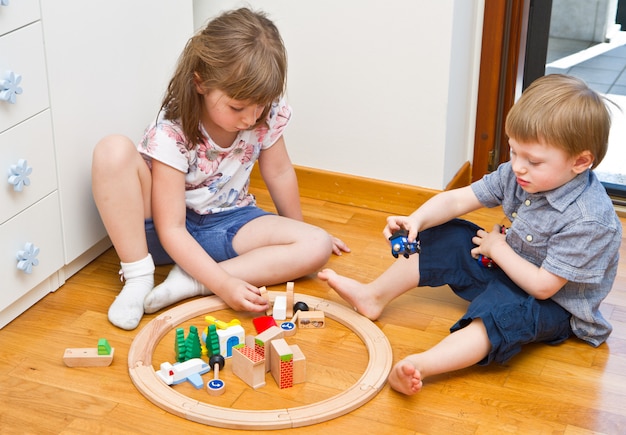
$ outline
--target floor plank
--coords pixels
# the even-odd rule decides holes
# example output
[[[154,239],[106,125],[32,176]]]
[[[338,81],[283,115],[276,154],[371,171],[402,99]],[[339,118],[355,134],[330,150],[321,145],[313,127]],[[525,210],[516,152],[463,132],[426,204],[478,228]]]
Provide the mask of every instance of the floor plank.
[[[422,392],[411,398],[396,393],[386,385],[373,399],[347,415],[299,429],[297,433],[386,433],[403,434],[550,433],[573,434],[593,433],[618,434],[626,425],[626,262],[625,244],[615,288],[601,309],[616,328],[607,343],[595,349],[573,338],[558,346],[532,345],[504,366],[474,367],[428,379]],[[204,433],[208,427],[168,413],[147,400],[131,383],[126,357],[136,332],[117,329],[107,321],[106,311],[120,289],[118,257],[111,249],[0,331],[0,433],[72,434],[77,433]],[[277,389],[269,376],[267,387],[254,391],[225,369],[223,375],[230,389],[215,402],[239,409],[264,409],[321,401],[354,384],[368,363],[366,347],[352,332],[333,321],[324,333],[303,335],[298,339],[307,358],[307,382],[291,391]],[[381,232],[388,213],[311,198],[302,198],[306,221],[323,227],[349,244],[353,252],[330,260],[328,265],[359,280],[372,280],[394,261]],[[390,340],[395,359],[428,348],[448,334],[448,329],[464,311],[467,303],[456,297],[447,287],[411,290],[391,303],[376,323]],[[115,358],[110,367],[67,368],[61,360],[66,347],[94,347],[102,336],[115,348]],[[323,283],[312,276],[296,281],[296,291],[340,303],[344,302]],[[474,213],[468,217],[484,226],[502,221],[499,209]],[[172,333],[155,349],[154,360],[169,359],[173,354]],[[180,389],[203,400],[213,400],[203,391],[194,391],[190,385],[179,385]],[[218,315],[237,317],[249,323],[252,316],[225,310]],[[260,205],[270,205],[267,191],[255,189]],[[250,433],[231,429],[210,428],[211,433]],[[157,282],[165,277],[168,267],[157,268]],[[146,315],[140,329],[156,316]],[[186,325],[201,322],[202,318],[189,320]]]

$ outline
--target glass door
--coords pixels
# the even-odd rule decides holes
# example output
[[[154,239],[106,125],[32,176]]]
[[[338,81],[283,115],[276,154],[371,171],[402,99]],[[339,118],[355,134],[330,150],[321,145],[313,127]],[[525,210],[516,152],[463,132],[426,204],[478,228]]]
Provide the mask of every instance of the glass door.
[[[626,206],[626,16],[626,0],[600,0],[592,2],[585,0],[553,0],[551,13],[545,70],[545,74],[562,73],[581,78],[591,87],[616,104],[612,109],[612,126],[607,155],[595,171],[617,206]]]

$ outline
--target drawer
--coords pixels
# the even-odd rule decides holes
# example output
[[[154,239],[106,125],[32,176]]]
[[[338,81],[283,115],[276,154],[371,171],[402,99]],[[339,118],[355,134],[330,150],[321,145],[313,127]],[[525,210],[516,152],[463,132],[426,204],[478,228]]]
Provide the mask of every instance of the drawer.
[[[0,36],[24,26],[40,19],[39,0],[10,0],[8,5],[4,6],[0,6]]]
[[[2,243],[0,247],[0,311],[1,311],[58,270],[64,265],[58,192],[54,192],[28,209],[6,222],[0,225],[0,239]],[[34,266],[31,273],[27,273],[17,268],[17,253],[24,250],[29,242],[40,250],[35,258],[39,261],[39,265]]]
[[[48,109],[0,134],[0,205],[0,224],[12,217],[57,189],[57,178],[50,110]],[[22,168],[19,163],[23,159],[31,173],[27,175],[28,185],[23,185],[20,190],[16,190],[16,186],[9,182],[9,176],[22,173]],[[21,177],[14,177],[14,181],[19,181]]]
[[[22,93],[17,95],[14,104],[4,101],[0,101],[0,132],[40,112],[49,106],[48,88],[46,72],[46,67],[41,22],[37,22],[0,37],[0,79],[5,79],[7,72],[11,71],[22,77],[19,85],[22,89]]]

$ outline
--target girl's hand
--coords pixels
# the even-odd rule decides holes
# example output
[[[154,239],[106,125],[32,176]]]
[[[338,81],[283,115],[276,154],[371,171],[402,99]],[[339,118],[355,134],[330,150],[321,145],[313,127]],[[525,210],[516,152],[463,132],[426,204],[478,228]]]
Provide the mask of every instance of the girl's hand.
[[[342,252],[347,252],[345,253],[351,252],[350,248],[348,247],[346,243],[345,243],[337,237],[331,236],[332,237],[333,245],[333,253],[338,256],[342,255]]]
[[[269,307],[267,300],[261,296],[258,288],[242,280],[231,276],[223,284],[218,294],[227,305],[235,311],[262,312],[266,311]]]
[[[409,242],[413,242],[416,240],[419,229],[417,224],[414,220],[407,216],[388,216],[387,219],[387,224],[383,230],[383,234],[388,240],[392,235],[393,233],[399,230],[403,229],[407,231],[408,235],[407,237]]]
[[[492,231],[488,232],[482,229],[478,230],[476,236],[472,237],[472,242],[477,246],[470,251],[473,258],[478,258],[479,254],[493,259],[492,253],[495,247],[502,243],[506,244],[505,235],[500,225],[494,225]]]

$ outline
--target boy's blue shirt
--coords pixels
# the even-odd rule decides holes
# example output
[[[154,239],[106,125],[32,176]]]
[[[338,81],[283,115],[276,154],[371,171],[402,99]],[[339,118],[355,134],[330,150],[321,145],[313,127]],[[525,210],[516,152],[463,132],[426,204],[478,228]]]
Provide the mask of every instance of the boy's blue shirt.
[[[472,189],[480,202],[486,207],[502,206],[504,212],[512,223],[506,235],[507,243],[521,256],[530,262],[569,281],[551,298],[572,314],[571,323],[572,330],[575,335],[596,347],[607,339],[612,330],[610,323],[602,316],[598,307],[611,290],[617,271],[622,230],[621,223],[603,186],[591,170],[585,171],[566,184],[552,191],[533,194],[526,193],[517,183],[509,161],[500,165],[498,169],[472,184]]]

